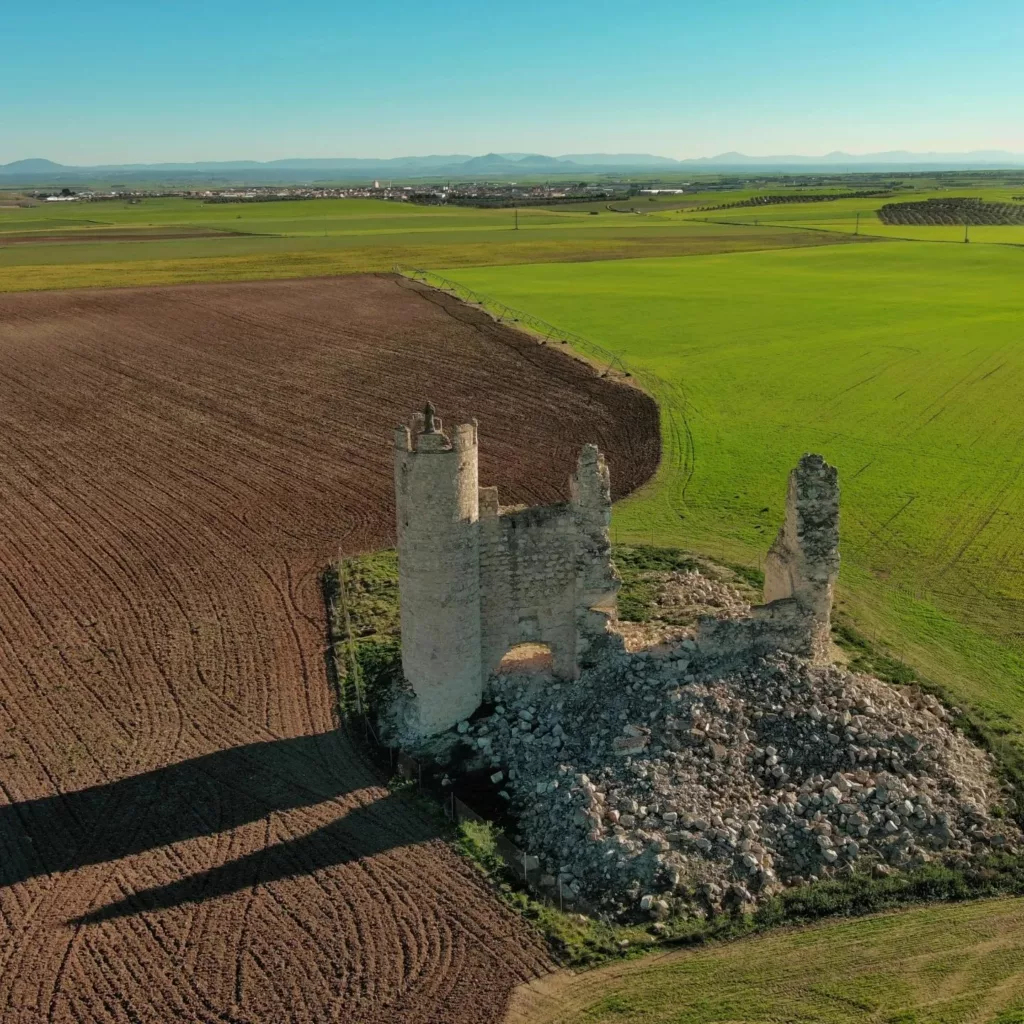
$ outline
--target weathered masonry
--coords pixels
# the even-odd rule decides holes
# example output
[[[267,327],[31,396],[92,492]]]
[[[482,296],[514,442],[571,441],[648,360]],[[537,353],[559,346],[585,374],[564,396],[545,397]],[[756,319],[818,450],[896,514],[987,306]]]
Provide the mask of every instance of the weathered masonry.
[[[752,608],[749,616],[737,620],[703,619],[696,639],[702,655],[726,658],[783,650],[819,661],[829,661],[830,618],[839,566],[839,490],[836,470],[818,454],[805,454],[790,474],[787,493],[785,520],[765,560],[764,604]]]
[[[611,564],[609,536],[611,505],[609,474],[605,461],[594,445],[584,446],[570,482],[570,500],[550,506],[501,507],[496,487],[479,487],[477,422],[457,425],[448,437],[430,405],[395,432],[395,472],[403,671],[414,692],[408,727],[423,737],[439,733],[472,714],[480,704],[487,679],[510,649],[525,642],[550,646],[554,675],[572,680],[603,643],[615,642],[608,627],[615,614],[618,581]]]

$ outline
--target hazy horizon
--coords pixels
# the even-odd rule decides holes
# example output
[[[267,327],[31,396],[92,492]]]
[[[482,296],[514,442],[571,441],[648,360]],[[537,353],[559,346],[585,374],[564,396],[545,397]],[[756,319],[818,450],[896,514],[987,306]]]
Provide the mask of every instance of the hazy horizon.
[[[825,160],[838,155],[859,159],[895,154],[918,158],[952,158],[991,154],[1003,154],[1024,158],[1024,140],[1015,147],[1009,144],[978,146],[960,150],[912,149],[906,146],[894,146],[883,149],[855,150],[851,148],[839,147],[826,151],[806,152],[786,150],[758,153],[737,146],[716,151],[679,155],[653,150],[614,148],[609,146],[571,152],[545,151],[538,148],[511,149],[505,146],[476,151],[462,151],[441,147],[418,152],[406,151],[388,155],[372,152],[357,152],[314,154],[302,150],[269,156],[254,155],[247,152],[226,156],[215,151],[212,155],[190,157],[167,154],[157,160],[132,154],[123,159],[87,161],[76,159],[62,159],[46,152],[10,154],[0,145],[0,166],[31,160],[44,160],[68,167],[147,166],[164,164],[223,163],[297,161],[308,160],[312,162],[335,161],[385,162],[399,160],[423,160],[449,157],[459,161],[493,155],[536,156],[571,161],[574,156],[601,157],[650,157],[677,161],[708,160],[731,156],[767,161],[790,157],[802,160]]]
[[[435,0],[353,8],[313,0],[293,16],[261,0],[181,0],[170,14],[113,0],[99,0],[86,11],[69,0],[53,0],[43,19],[35,9],[15,6],[4,18],[9,45],[0,72],[4,116],[0,162],[39,157],[71,165],[336,157],[339,152],[385,159],[419,153],[652,153],[682,159],[726,153],[801,154],[1002,150],[1024,153],[1024,126],[1017,115],[1024,97],[1024,12],[1012,0],[994,0],[977,19],[949,0],[893,5],[867,0],[852,14],[847,6],[821,5],[811,13],[742,1],[729,7],[687,10],[665,0],[630,7],[568,0],[557,6],[526,0],[513,11],[479,8],[466,18]]]
[[[261,158],[248,156],[222,158],[215,156],[193,160],[173,159],[154,161],[134,159],[96,164],[68,164],[44,154],[33,154],[0,161],[0,166],[42,160],[69,167],[142,167],[163,165],[260,163],[265,164],[284,162],[296,163],[307,160],[313,163],[340,162],[386,163],[393,161],[421,161],[445,159],[456,161],[472,160],[490,156],[506,157],[513,160],[534,157],[572,162],[583,158],[621,158],[625,162],[632,158],[685,161],[739,157],[747,161],[766,161],[790,158],[805,161],[824,161],[845,157],[858,160],[889,156],[919,158],[924,164],[930,159],[946,161],[950,159],[1002,155],[1024,158],[1024,153],[1017,153],[1005,146],[956,152],[916,151],[900,148],[882,151],[855,152],[843,149],[822,153],[772,153],[756,154],[737,149],[687,157],[674,157],[667,154],[644,151],[625,152],[608,149],[582,153],[544,153],[536,149],[513,152],[506,150],[491,150],[484,153],[461,153],[438,151],[419,153],[406,153],[389,157],[360,153],[313,157],[295,153],[282,157]]]

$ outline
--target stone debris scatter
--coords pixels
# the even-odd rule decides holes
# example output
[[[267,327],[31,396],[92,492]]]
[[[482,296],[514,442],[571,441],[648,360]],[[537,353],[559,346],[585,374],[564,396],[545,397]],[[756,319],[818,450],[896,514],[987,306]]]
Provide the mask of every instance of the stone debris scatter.
[[[738,664],[703,657],[690,638],[656,652],[610,654],[571,685],[533,674],[495,677],[491,682],[492,713],[461,727],[476,764],[502,776],[502,794],[517,817],[520,844],[540,857],[546,886],[557,886],[616,916],[662,918],[673,913],[702,915],[730,906],[752,905],[784,887],[870,868],[876,875],[937,861],[962,866],[992,850],[1016,850],[1022,839],[1015,825],[1001,815],[1006,796],[994,776],[992,760],[952,725],[950,713],[933,696],[781,652]],[[680,573],[672,583],[691,582],[696,604],[713,592],[699,573]],[[739,595],[721,603],[726,614],[744,604]]]
[[[654,601],[654,614],[649,622],[620,621],[616,627],[622,636],[627,651],[638,652],[657,645],[675,643],[697,636],[697,627],[701,617],[712,616],[721,619],[737,619],[749,615],[751,604],[733,587],[693,569],[648,574],[658,580],[658,589]]]

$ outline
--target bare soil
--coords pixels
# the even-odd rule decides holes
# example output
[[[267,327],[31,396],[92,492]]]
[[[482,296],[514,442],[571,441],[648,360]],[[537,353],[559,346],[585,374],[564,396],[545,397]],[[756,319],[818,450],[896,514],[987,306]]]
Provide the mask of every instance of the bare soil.
[[[579,444],[594,440],[606,451],[619,495],[647,480],[659,457],[656,407],[648,397],[449,299],[390,276],[0,296],[0,1002],[3,1024],[53,1022],[358,1022],[476,1024],[500,1019],[514,987],[551,967],[543,946],[438,836],[436,822],[405,796],[393,794],[336,722],[324,662],[325,631],[318,572],[333,555],[387,545],[392,539],[391,428],[429,396],[449,422],[476,415],[480,419],[482,481],[498,484],[506,503],[562,499]]]

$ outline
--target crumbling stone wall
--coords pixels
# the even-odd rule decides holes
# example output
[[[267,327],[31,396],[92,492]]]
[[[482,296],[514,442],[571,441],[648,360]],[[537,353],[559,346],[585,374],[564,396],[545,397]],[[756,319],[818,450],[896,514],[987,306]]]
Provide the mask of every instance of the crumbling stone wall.
[[[839,565],[839,491],[836,470],[818,454],[805,454],[789,476],[785,521],[766,558],[765,567],[764,600],[767,604],[788,599],[794,600],[797,608],[807,619],[809,654],[820,655],[827,651],[830,617]]]
[[[481,510],[480,580],[483,663],[486,676],[492,674],[510,648],[522,643],[544,643],[551,648],[554,674],[567,678],[575,677],[575,525],[568,503],[550,506],[502,509],[496,505]]]
[[[607,626],[615,614],[618,580],[612,567],[609,534],[611,507],[610,477],[605,461],[594,444],[583,447],[570,486],[570,501],[548,506],[500,508],[495,487],[480,489],[480,584],[484,674],[493,674],[507,650],[521,643],[546,643],[552,650],[554,676],[565,679],[577,678],[581,665],[597,656],[603,644],[615,641]]]
[[[839,565],[839,491],[836,470],[818,454],[805,454],[789,476],[785,520],[765,560],[764,604],[753,608],[747,617],[731,620],[709,618],[701,622],[696,642],[703,655],[718,658],[738,657],[782,651],[802,655],[819,662],[828,661],[831,610]]]
[[[555,676],[576,679],[581,666],[618,638],[607,628],[615,613],[618,582],[612,567],[609,536],[611,502],[608,466],[594,445],[585,446],[570,482],[570,500],[548,506],[502,508],[496,487],[478,487],[478,443],[476,423],[457,426],[450,440],[430,407],[396,431],[395,469],[403,671],[416,696],[404,712],[404,731],[423,737],[439,733],[472,714],[481,702],[486,682],[510,648],[529,641],[550,646]]]
[[[575,545],[577,666],[592,664],[609,648],[621,649],[620,635],[609,632],[609,622],[617,617],[617,595],[620,582],[614,570],[611,557],[610,527],[611,521],[611,490],[609,470],[604,458],[595,445],[585,445],[580,454],[576,470],[570,482],[572,512],[575,530]]]

